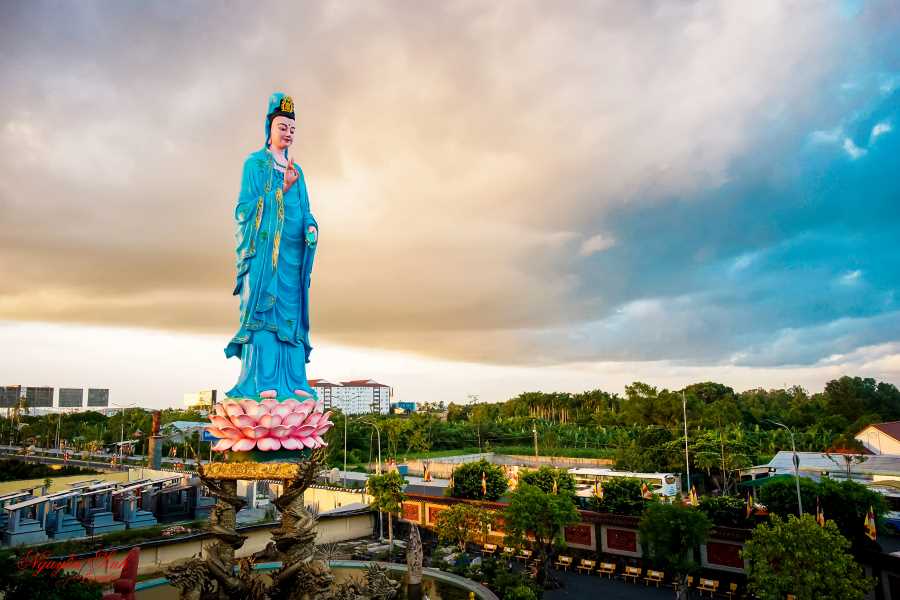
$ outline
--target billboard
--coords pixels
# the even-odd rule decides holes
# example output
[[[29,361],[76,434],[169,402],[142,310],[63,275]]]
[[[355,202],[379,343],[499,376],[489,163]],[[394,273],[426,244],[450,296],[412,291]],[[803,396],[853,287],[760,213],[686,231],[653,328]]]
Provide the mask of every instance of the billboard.
[[[200,441],[205,442],[217,442],[219,438],[215,437],[208,431],[205,428],[201,430]]]
[[[90,388],[88,391],[87,406],[90,407],[109,407],[109,389]]]
[[[59,395],[58,406],[61,408],[65,407],[74,408],[83,406],[84,396],[84,392],[83,388],[60,388]]]
[[[5,386],[0,389],[0,408],[15,408],[18,404],[21,392],[21,386]]]
[[[203,390],[205,391],[186,393],[183,396],[184,403],[187,408],[192,409],[211,410],[213,406],[216,402],[217,392],[216,390]]]
[[[54,388],[50,387],[38,387],[30,386],[25,388],[27,389],[25,395],[27,407],[53,407],[53,396]]]

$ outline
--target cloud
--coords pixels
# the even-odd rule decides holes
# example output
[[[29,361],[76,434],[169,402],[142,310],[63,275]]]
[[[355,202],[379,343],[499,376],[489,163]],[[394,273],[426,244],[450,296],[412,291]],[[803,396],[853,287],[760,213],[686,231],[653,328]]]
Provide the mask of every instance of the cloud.
[[[858,147],[851,138],[845,138],[842,145],[843,148],[850,158],[855,160],[866,154],[866,149]]]
[[[892,131],[892,127],[890,123],[886,122],[880,122],[875,125],[872,129],[870,137],[870,143],[880,136]]]
[[[322,236],[311,288],[313,340],[496,363],[536,364],[575,360],[715,359],[717,352],[738,353],[793,325],[801,329],[862,311],[852,291],[809,309],[812,285],[860,267],[878,299],[897,283],[892,264],[835,265],[823,257],[808,274],[800,263],[772,262],[787,243],[840,223],[875,218],[889,228],[877,193],[859,215],[831,203],[835,196],[858,208],[852,173],[814,190],[830,160],[816,148],[797,165],[808,131],[835,131],[851,158],[866,151],[854,144],[868,79],[834,99],[841,82],[870,66],[856,62],[879,53],[845,54],[846,46],[874,44],[872,32],[895,29],[895,19],[865,10],[851,20],[822,5],[769,2],[720,4],[539,3],[367,4],[349,11],[339,3],[213,7],[148,3],[139,8],[88,2],[66,5],[35,3],[5,5],[0,50],[0,206],[4,228],[0,251],[6,281],[0,293],[0,319],[122,325],[214,333],[227,341],[236,325],[231,217],[242,159],[261,145],[265,100],[275,88],[293,93],[298,106],[297,158],[303,167]],[[874,155],[891,149],[888,135],[858,165],[878,170]],[[827,199],[828,210],[799,213]],[[781,299],[785,287],[799,296]],[[809,177],[797,184],[793,171]]]
[[[582,256],[589,256],[596,253],[601,252],[610,248],[615,244],[615,240],[604,234],[597,234],[585,240],[580,247],[579,254]]]

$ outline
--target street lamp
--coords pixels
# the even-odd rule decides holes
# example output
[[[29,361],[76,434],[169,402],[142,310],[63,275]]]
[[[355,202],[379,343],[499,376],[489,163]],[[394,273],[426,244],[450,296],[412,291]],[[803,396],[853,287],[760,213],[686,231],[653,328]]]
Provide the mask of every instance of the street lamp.
[[[791,439],[795,480],[798,505],[798,511],[800,516],[803,517],[803,511],[799,480],[799,457],[796,450],[794,436],[792,430],[786,425],[767,418],[767,421],[788,431]]]
[[[380,431],[379,427],[373,422],[365,420],[360,421],[373,427],[377,433],[378,461],[376,467],[376,474],[381,476],[381,452]]]
[[[125,411],[128,408],[137,407],[138,405],[133,403],[129,404],[122,404],[110,403],[111,405],[123,409],[120,411],[121,421],[121,434],[119,452],[119,462],[120,466],[124,465],[124,458],[123,454],[124,450],[124,433]]]

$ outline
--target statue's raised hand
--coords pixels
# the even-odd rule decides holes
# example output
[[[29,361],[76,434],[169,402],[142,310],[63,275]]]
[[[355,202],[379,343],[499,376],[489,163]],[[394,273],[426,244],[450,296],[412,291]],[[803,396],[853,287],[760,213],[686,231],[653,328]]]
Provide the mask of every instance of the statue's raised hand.
[[[297,181],[299,177],[299,173],[292,161],[289,162],[285,171],[284,180],[284,191],[287,192],[293,184]]]

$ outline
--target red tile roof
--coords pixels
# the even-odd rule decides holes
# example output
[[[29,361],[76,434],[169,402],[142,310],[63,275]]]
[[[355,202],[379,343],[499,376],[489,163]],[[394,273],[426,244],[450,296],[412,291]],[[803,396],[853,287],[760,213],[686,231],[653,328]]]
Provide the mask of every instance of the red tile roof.
[[[896,440],[900,441],[900,421],[894,421],[890,422],[871,424],[871,426],[879,430],[888,435]]]
[[[390,387],[383,384],[381,384],[371,379],[367,379],[363,380],[353,380],[340,382],[343,386],[358,387]]]

